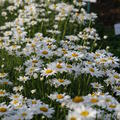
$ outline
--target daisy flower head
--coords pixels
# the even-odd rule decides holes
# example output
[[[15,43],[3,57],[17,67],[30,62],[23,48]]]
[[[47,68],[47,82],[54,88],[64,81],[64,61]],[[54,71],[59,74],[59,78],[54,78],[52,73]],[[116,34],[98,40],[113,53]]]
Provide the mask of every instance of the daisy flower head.
[[[10,95],[5,91],[7,90],[4,90],[0,89],[0,97],[4,97]]]
[[[21,92],[23,90],[23,86],[15,86],[14,88],[13,86],[13,92],[14,90],[17,94],[17,92]]]
[[[43,39],[43,34],[41,33],[37,33],[36,32],[35,37],[41,40]]]
[[[15,94],[11,94],[11,96],[9,98],[12,100],[22,100],[23,98],[23,96],[21,94],[17,93]]]
[[[3,85],[13,85],[13,83],[7,79],[2,79],[1,81],[0,79],[0,84]]]
[[[53,100],[55,100],[60,103],[63,103],[69,100],[70,98],[70,96],[65,94],[66,93],[60,94],[56,92],[52,94],[50,94],[49,98]]]
[[[64,55],[65,57],[71,60],[81,60],[84,56],[84,54],[80,52],[74,51],[68,51],[68,53]]]
[[[47,59],[53,56],[53,51],[51,51],[51,50],[47,48],[44,48],[40,49],[40,47],[37,51],[39,52],[37,52],[38,56],[39,56],[47,58]]]
[[[32,108],[33,109],[37,109],[35,108],[41,104],[43,103],[39,100],[33,99],[27,99],[26,104],[27,102],[28,107]]]
[[[13,109],[18,109],[22,107],[23,105],[23,100],[21,99],[14,99],[10,101],[10,105],[13,107],[15,108]]]
[[[79,38],[77,36],[73,35],[68,35],[70,36],[65,36],[65,38],[71,41],[75,42],[79,40]]]
[[[70,73],[72,73],[75,68],[75,66],[70,64],[66,64],[66,70]]]
[[[18,80],[24,83],[29,80],[29,77],[25,76],[19,76]]]
[[[64,62],[60,60],[61,61],[56,61],[51,63],[47,65],[49,67],[47,68],[52,68],[53,69],[57,72],[64,73],[62,72],[66,72],[66,66]]]
[[[117,106],[118,104],[119,106],[118,102],[117,104],[113,102],[114,103],[111,102],[107,104],[107,108],[106,109],[110,111],[115,111],[115,110]]]
[[[26,75],[32,76],[35,72],[36,73],[42,69],[39,67],[33,66],[29,66],[25,69]],[[29,80],[29,79],[28,78],[28,80]],[[23,80],[23,82],[24,82],[24,81]]]
[[[96,96],[92,95],[94,96],[91,95],[92,96],[87,95],[89,96],[86,96],[86,100],[87,98],[86,102],[88,105],[89,106],[98,105],[99,106],[101,102],[100,98]]]
[[[110,111],[114,110],[119,103],[118,102],[115,98],[110,95],[104,94],[106,95],[103,95],[99,98],[101,98],[101,102],[100,106],[103,108],[105,108]]]
[[[92,75],[93,76],[98,77],[102,77],[104,74],[104,72],[100,70],[96,67],[86,66],[88,67],[83,68],[83,71]]]
[[[56,79],[49,80],[50,84],[56,86],[54,87],[58,87],[62,85],[62,86],[66,86],[70,84],[72,82],[70,80],[64,79],[58,79],[54,78]]]
[[[73,0],[73,3],[77,6],[82,7],[80,6],[85,6],[87,4],[83,1],[79,0]]]
[[[41,74],[42,76],[46,76],[47,77],[55,74],[56,72],[56,71],[50,68],[44,68],[44,70],[41,70]]]
[[[79,113],[80,115],[81,120],[94,120],[96,117],[97,111],[94,109],[90,107],[81,106],[81,107],[75,109],[75,112]]]
[[[71,109],[75,109],[75,108],[84,104],[85,103],[86,103],[85,97],[83,96],[76,96],[73,98],[68,100],[66,104],[67,107]]]
[[[12,108],[9,106],[8,106],[4,103],[0,103],[0,116],[7,115],[11,114],[9,113],[12,112]]]
[[[30,93],[34,94],[36,91],[36,89],[34,89],[30,91],[32,92]]]
[[[81,120],[80,115],[79,113],[73,111],[69,111],[68,116],[67,114],[66,120]]]
[[[20,120],[18,119],[23,120],[29,120],[33,118],[33,114],[32,110],[28,109],[30,108],[24,107],[21,109],[19,109],[14,117],[15,117],[15,120]]]
[[[7,76],[7,73],[2,72],[1,74],[0,72],[0,78],[3,78]]]
[[[48,108],[50,107],[46,104],[42,103],[43,104],[38,104],[40,105],[36,106],[36,110],[34,110],[34,113],[37,114],[42,114],[49,118],[51,118],[53,113],[54,113],[54,109],[52,108]]]
[[[91,83],[92,87],[96,89],[100,90],[105,86],[103,86],[97,82],[93,82],[95,83]]]

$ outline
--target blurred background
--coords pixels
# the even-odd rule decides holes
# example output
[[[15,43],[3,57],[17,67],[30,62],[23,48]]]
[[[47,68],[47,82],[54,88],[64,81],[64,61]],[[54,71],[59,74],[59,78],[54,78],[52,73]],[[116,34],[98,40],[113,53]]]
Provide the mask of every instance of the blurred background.
[[[97,12],[99,17],[99,21],[100,21],[107,27],[112,26],[116,23],[120,22],[120,0],[97,0],[97,3],[96,4],[92,4],[92,8],[91,6],[92,11],[93,11]]]
[[[120,57],[120,35],[116,36],[115,33],[114,28],[114,24],[120,23],[120,0],[97,0],[97,3],[92,3],[91,6],[91,12],[96,12],[98,14],[98,18],[96,24],[97,22],[97,26],[96,26],[98,30],[99,30],[102,35],[106,34],[107,36],[108,34],[108,40],[104,41],[103,42],[103,47],[108,46],[110,47],[110,51],[116,55]]]

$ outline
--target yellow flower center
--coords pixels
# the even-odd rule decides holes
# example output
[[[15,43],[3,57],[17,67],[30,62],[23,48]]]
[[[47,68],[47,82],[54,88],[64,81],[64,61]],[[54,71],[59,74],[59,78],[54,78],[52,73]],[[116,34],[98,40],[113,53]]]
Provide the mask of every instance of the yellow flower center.
[[[104,93],[100,93],[100,95],[104,95]]]
[[[57,5],[55,3],[54,5],[54,9],[56,9]]]
[[[48,45],[49,50],[51,48],[53,47],[50,45]]]
[[[69,68],[72,68],[72,65],[68,65],[65,67]]]
[[[62,65],[58,63],[56,66],[59,70],[60,69],[62,68]]]
[[[95,56],[98,57],[101,55],[98,53],[96,53]]]
[[[70,120],[78,120],[74,117],[71,117]]]
[[[116,105],[110,104],[112,105],[109,105],[110,108],[116,108]]]
[[[27,116],[27,114],[28,113],[24,112],[22,114],[23,117]]]
[[[120,91],[120,87],[115,88]]]
[[[62,8],[61,14],[65,15],[63,14],[65,14],[65,10],[63,9]]]
[[[36,45],[34,44],[30,45],[34,48]]]
[[[20,97],[17,95],[12,96],[15,98],[16,98]]]
[[[18,109],[22,107],[24,105],[20,104],[15,107]]]
[[[68,53],[65,49],[63,52],[63,54],[67,54]]]
[[[120,77],[118,75],[114,75],[114,78],[119,79]]]
[[[99,86],[96,82],[95,87],[99,87]]]
[[[93,98],[89,101],[92,103],[97,103],[98,101],[98,99],[97,98]]]
[[[108,102],[112,101],[109,99],[104,100],[107,102]]]
[[[99,61],[103,63],[107,62],[107,60],[103,58]]]
[[[86,63],[91,64],[93,63],[89,61]]]
[[[41,52],[43,53],[41,54],[47,55],[48,53],[49,52],[45,50]]]
[[[89,68],[89,71],[93,73],[96,71],[92,68]]]
[[[85,110],[86,111],[81,112],[80,114],[81,116],[86,117],[89,115],[89,112]]]
[[[1,96],[2,95],[6,93],[4,91],[0,91]]]
[[[8,82],[3,82],[4,85],[8,85]]]
[[[32,100],[32,104],[36,104],[38,103],[34,100]]]
[[[72,102],[79,103],[84,101],[84,99],[82,97],[78,96],[77,96],[71,100],[74,101]]]
[[[34,67],[30,68],[29,72],[32,73],[34,71]]]
[[[13,103],[13,104],[17,104],[18,102],[18,100],[14,100]]]
[[[78,57],[78,54],[76,53],[72,53],[72,57]]]
[[[91,96],[93,97],[97,95],[97,94],[93,92]]]
[[[109,57],[108,60],[113,60],[113,58],[111,57]]]
[[[14,50],[17,46],[15,45],[14,45],[12,46]]]
[[[48,39],[47,41],[48,43],[52,41]]]
[[[46,72],[46,74],[49,74],[53,72],[53,70],[49,69],[47,69]]]
[[[57,97],[59,99],[63,99],[65,97],[61,94],[58,94]]]
[[[0,40],[0,46],[4,45],[3,44],[2,40],[1,42]]]
[[[0,107],[0,112],[6,112],[8,110],[6,108],[2,107]]]
[[[79,14],[80,13],[76,12],[76,16],[79,16]]]
[[[62,83],[65,81],[62,79],[58,79],[59,82]]]
[[[4,77],[5,75],[5,73],[0,73],[0,77]]]
[[[38,63],[38,60],[33,60],[32,63]]]
[[[40,110],[44,112],[48,112],[48,108],[44,107],[40,107]]]

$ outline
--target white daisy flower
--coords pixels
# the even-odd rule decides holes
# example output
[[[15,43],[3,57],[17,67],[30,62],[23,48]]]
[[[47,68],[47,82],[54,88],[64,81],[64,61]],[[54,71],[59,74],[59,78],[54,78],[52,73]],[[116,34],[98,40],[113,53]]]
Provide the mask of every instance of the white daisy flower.
[[[8,106],[4,103],[0,103],[0,116],[7,115],[8,115],[13,112],[13,109],[9,106]]]
[[[75,97],[71,99],[66,102],[66,106],[71,109],[73,109],[77,107],[85,104],[86,102],[86,100],[84,96],[75,96]]]
[[[1,73],[0,74],[0,78],[3,78],[7,76],[7,73],[3,73],[5,72]]]
[[[81,120],[80,115],[80,114],[75,112],[69,111],[68,116],[67,114],[66,120]]]
[[[55,100],[58,102],[62,103],[65,102],[70,99],[70,96],[65,94],[64,92],[64,94],[60,94],[56,92],[52,94],[49,95],[51,96],[48,96],[50,99]]]
[[[56,79],[49,80],[50,84],[56,86],[54,87],[58,87],[62,85],[65,86],[69,85],[71,82],[70,80],[64,79],[58,79],[54,78]]]
[[[91,83],[92,87],[96,89],[100,90],[105,86],[103,86],[97,82],[93,82],[95,83]]]
[[[23,108],[18,110],[14,118],[16,119],[14,120],[20,120],[18,119],[23,120],[29,120],[33,118],[33,113],[31,109],[30,111],[30,108],[23,107]]]
[[[80,106],[82,107],[76,108],[75,108],[74,112],[75,110],[75,112],[80,114],[80,116],[81,120],[94,120],[96,117],[97,111],[90,107]]]
[[[43,103],[44,104],[38,104],[40,105],[36,106],[36,110],[34,110],[34,114],[42,114],[49,118],[51,118],[53,113],[54,113],[54,109],[53,108],[49,108],[49,106],[48,105]]]
[[[68,53],[63,56],[71,60],[81,60],[84,56],[84,54],[80,52],[74,51],[68,51]]]
[[[56,72],[56,71],[50,68],[44,68],[44,70],[41,70],[41,74],[42,76],[46,76],[47,77],[55,74]]]
[[[13,83],[7,79],[2,79],[1,81],[0,79],[0,84],[5,85],[13,85]]]
[[[10,95],[5,91],[7,90],[4,90],[0,89],[0,97],[4,97]]]
[[[18,80],[24,83],[29,80],[29,77],[27,76],[19,76]]]
[[[66,66],[64,62],[60,61],[56,62],[53,62],[47,65],[47,67],[53,69],[57,72],[61,72],[60,73],[66,72]]]

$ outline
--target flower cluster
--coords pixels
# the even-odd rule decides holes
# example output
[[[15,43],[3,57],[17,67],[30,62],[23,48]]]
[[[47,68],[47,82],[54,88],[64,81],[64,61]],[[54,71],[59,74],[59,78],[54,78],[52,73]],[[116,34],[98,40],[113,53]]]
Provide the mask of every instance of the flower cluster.
[[[100,119],[105,120],[120,119],[120,74],[118,70],[120,60],[107,50],[101,49],[98,43],[102,42],[103,38],[107,40],[107,37],[101,37],[94,27],[97,16],[95,13],[88,13],[85,9],[86,3],[79,0],[74,0],[70,2],[64,2],[56,0],[0,0],[0,40],[0,119],[5,120],[27,120],[34,119],[39,120],[41,119],[60,120],[64,119],[69,120],[93,120]]]

